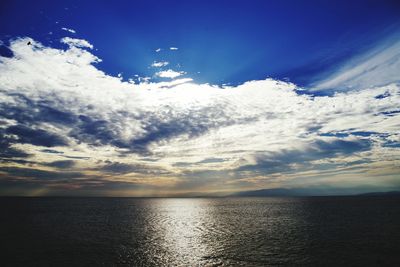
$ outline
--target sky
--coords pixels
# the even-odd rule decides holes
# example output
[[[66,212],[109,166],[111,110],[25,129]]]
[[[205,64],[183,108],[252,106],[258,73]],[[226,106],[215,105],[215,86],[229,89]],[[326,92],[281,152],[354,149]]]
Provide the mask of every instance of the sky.
[[[354,194],[373,191],[400,190],[400,5],[398,1],[101,1],[95,3],[82,1],[39,1],[29,2],[16,0],[0,2],[0,195],[38,196],[222,196],[242,191],[275,188],[301,188],[311,194]]]

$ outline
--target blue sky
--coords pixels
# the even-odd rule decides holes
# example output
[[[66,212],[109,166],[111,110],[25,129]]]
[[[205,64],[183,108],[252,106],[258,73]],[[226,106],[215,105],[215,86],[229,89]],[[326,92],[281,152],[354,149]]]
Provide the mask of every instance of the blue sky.
[[[199,82],[207,82],[215,84],[231,83],[235,84],[250,80],[271,77],[279,79],[287,79],[301,85],[308,85],[316,74],[326,71],[345,60],[369,49],[387,35],[399,28],[400,7],[397,1],[118,1],[111,3],[107,1],[96,1],[96,4],[84,1],[65,1],[61,4],[53,1],[2,1],[0,21],[2,40],[16,36],[29,36],[46,44],[58,45],[53,41],[66,35],[60,28],[65,27],[73,29],[77,32],[74,36],[89,40],[97,49],[95,53],[104,61],[98,67],[113,75],[120,73],[126,78],[132,77],[136,74],[143,76],[152,76],[152,70],[147,67],[154,61],[167,60],[174,68],[184,70],[192,78]],[[169,51],[168,47],[179,47],[178,51]],[[154,52],[158,47],[164,49],[159,53]]]
[[[400,6],[397,1],[112,1],[85,2],[81,1],[65,1],[61,4],[54,1],[1,1],[0,10],[0,195],[101,195],[124,196],[164,196],[210,194],[221,195],[239,191],[266,188],[308,188],[310,192],[360,192],[400,189],[400,127]]]

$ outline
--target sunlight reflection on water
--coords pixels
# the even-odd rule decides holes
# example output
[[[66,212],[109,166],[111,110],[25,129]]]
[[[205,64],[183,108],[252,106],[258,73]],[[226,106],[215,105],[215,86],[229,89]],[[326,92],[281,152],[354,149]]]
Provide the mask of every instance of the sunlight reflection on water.
[[[173,266],[192,266],[205,265],[209,266],[224,265],[256,265],[268,258],[273,258],[276,263],[281,263],[286,256],[287,244],[284,240],[290,240],[291,236],[286,236],[288,232],[296,229],[299,224],[299,219],[293,209],[297,205],[282,205],[281,201],[272,199],[268,201],[253,199],[207,199],[197,198],[189,199],[156,199],[152,201],[150,216],[152,240],[158,240],[150,244],[152,257],[159,257],[161,263]],[[289,248],[293,253],[297,253],[296,248]]]
[[[212,207],[207,199],[163,199],[155,202],[153,206],[156,210],[155,214],[158,218],[152,221],[156,224],[153,228],[158,230],[154,233],[161,242],[159,245],[166,251],[165,258],[171,265],[178,266],[183,266],[212,263],[208,255],[211,255],[212,249],[209,245],[208,231],[215,225],[213,216]]]

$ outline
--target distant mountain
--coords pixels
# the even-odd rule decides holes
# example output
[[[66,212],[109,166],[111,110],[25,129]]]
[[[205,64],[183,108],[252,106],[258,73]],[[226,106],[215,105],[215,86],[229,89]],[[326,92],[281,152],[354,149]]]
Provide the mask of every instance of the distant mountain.
[[[387,192],[372,192],[360,194],[357,195],[359,196],[400,196],[400,191],[389,191]]]
[[[265,189],[250,191],[244,191],[235,193],[231,196],[261,197],[271,197],[290,196],[303,196],[310,195],[307,191],[306,189],[295,189],[279,188],[275,188],[273,189]]]
[[[243,197],[274,197],[309,196],[368,196],[400,196],[400,191],[376,192],[370,192],[366,193],[358,194],[353,191],[349,191],[337,189],[332,191],[314,188],[290,188],[292,189],[284,188],[275,188],[271,189],[263,189],[259,190],[236,192],[230,196]]]

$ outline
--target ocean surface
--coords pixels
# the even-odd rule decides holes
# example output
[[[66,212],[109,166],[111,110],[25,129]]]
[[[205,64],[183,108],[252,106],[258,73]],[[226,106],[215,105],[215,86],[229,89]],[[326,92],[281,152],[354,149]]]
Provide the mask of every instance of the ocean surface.
[[[400,266],[400,197],[306,197],[302,198],[135,198],[0,198],[0,266]]]

